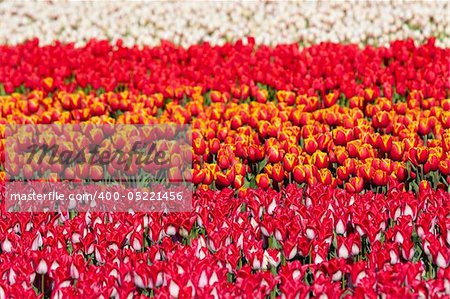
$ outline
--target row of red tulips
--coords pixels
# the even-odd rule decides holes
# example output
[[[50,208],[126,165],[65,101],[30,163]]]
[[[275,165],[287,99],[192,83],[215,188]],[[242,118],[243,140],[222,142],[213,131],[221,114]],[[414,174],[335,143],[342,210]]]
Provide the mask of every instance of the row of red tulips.
[[[391,42],[390,47],[374,48],[370,46],[362,49],[355,45],[346,45],[326,43],[300,49],[298,44],[282,45],[272,48],[265,46],[256,46],[251,37],[246,45],[241,41],[220,46],[212,46],[207,43],[192,46],[186,49],[164,42],[158,47],[131,48],[123,47],[120,42],[113,46],[106,41],[91,41],[85,47],[77,48],[72,44],[64,45],[59,43],[49,46],[39,46],[39,41],[35,40],[15,46],[0,46],[0,81],[3,92],[11,93],[15,90],[33,90],[38,89],[46,91],[61,90],[75,91],[77,87],[117,91],[125,88],[149,94],[161,91],[167,97],[184,97],[178,86],[200,86],[205,90],[215,90],[232,92],[234,97],[244,97],[249,91],[253,96],[258,83],[268,85],[278,90],[294,90],[310,96],[334,90],[343,94],[348,98],[367,94],[366,88],[372,89],[367,96],[376,98],[381,94],[389,98],[405,94],[412,90],[422,90],[425,97],[444,98],[449,87],[449,50],[436,47],[432,38],[426,44],[418,46],[411,40]],[[243,93],[234,87],[235,83],[249,88]]]
[[[13,297],[44,291],[59,299],[69,296],[96,297],[129,297],[135,295],[177,296],[184,299],[193,296],[223,297],[282,296],[288,298],[325,295],[331,297],[350,295],[373,298],[381,294],[392,296],[412,297],[413,292],[428,298],[449,293],[450,237],[450,225],[448,214],[450,203],[449,193],[433,190],[424,184],[416,195],[392,189],[385,196],[370,192],[363,195],[353,195],[341,190],[319,185],[303,190],[291,185],[281,192],[256,190],[235,197],[233,190],[211,191],[198,191],[195,197],[194,212],[174,214],[83,213],[78,215],[14,213],[0,219],[0,234],[1,251],[0,296],[9,295]]]

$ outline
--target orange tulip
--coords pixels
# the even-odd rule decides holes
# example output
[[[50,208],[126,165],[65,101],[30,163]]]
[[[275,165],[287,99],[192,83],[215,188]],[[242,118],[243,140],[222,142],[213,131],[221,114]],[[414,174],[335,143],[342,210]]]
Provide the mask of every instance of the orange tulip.
[[[338,178],[342,181],[344,181],[348,180],[350,174],[348,170],[345,166],[339,166],[337,169],[336,173]]]
[[[378,135],[376,142],[376,146],[382,151],[380,152],[386,153],[390,152],[393,143],[393,139],[391,135]]]
[[[429,152],[428,148],[427,148],[423,146],[419,146],[417,147],[411,148],[409,151],[409,155],[412,160],[413,164],[416,165],[423,164],[428,160]]]
[[[295,102],[296,100],[295,95],[293,92],[287,91],[277,91],[276,95],[275,95],[278,102],[286,103],[287,105],[292,106]]]
[[[297,155],[292,153],[286,153],[284,157],[283,158],[283,164],[284,168],[287,172],[291,172],[293,171],[294,167],[298,165]]]
[[[344,128],[337,128],[332,131],[333,135],[333,140],[336,145],[345,146],[347,142],[346,131]]]
[[[258,187],[264,190],[267,190],[270,186],[270,179],[267,174],[263,173],[264,174],[258,174],[256,177],[256,182]]]
[[[364,181],[362,178],[358,177],[353,177],[351,178],[350,178],[349,182],[345,184],[345,188],[347,192],[354,193],[358,193],[362,191],[364,187]]]
[[[40,105],[37,99],[30,99],[29,101],[28,99],[28,104],[27,108],[28,114],[32,114],[37,112],[39,110],[40,106]]]
[[[434,125],[433,121],[430,120],[430,118],[422,118],[419,120],[418,127],[418,133],[423,136],[425,136],[429,134],[431,132],[432,128]]]
[[[349,99],[349,107],[353,109],[353,108],[357,108],[362,109],[364,104],[364,97],[356,96]]]
[[[387,175],[385,171],[378,169],[379,170],[375,170],[372,180],[375,185],[379,186],[383,186],[387,184]]]
[[[307,153],[311,155],[312,154],[318,149],[318,144],[315,139],[311,138],[308,138],[304,140],[304,148]]]
[[[337,100],[339,96],[339,93],[337,92],[333,92],[328,94],[324,97],[324,101],[325,107],[330,107],[336,104]]]
[[[328,154],[320,151],[316,152],[312,155],[313,164],[319,168],[328,168],[329,163],[329,159]]]
[[[201,169],[193,169],[192,182],[193,184],[198,185],[202,183],[206,175],[205,172],[205,170]]]
[[[236,190],[237,189],[241,188],[244,184],[245,180],[244,181],[244,176],[238,174],[237,176],[236,174],[234,181],[233,186]]]
[[[429,173],[431,171],[435,171],[439,169],[439,167],[441,160],[439,156],[435,153],[430,153],[427,160],[424,165],[424,171],[425,173]]]
[[[392,120],[391,117],[388,112],[384,111],[380,111],[376,113],[372,119],[372,123],[375,128],[386,128]]]
[[[217,172],[215,182],[217,187],[220,188],[224,188],[229,186],[234,182],[235,178],[235,174],[234,169],[230,169],[226,171],[226,173],[221,172]]]
[[[278,163],[274,165],[273,166],[271,170],[271,178],[276,182],[282,182],[284,179],[284,170],[281,164],[279,163]]]
[[[265,89],[258,89],[257,93],[256,94],[256,98],[257,102],[262,103],[266,103],[268,98],[268,91]]]
[[[194,138],[192,146],[193,144],[193,147],[194,153],[198,155],[202,155],[205,153],[206,149],[206,144],[203,138],[204,137],[199,137],[195,139]]]
[[[280,162],[282,159],[282,155],[279,149],[278,148],[274,146],[275,147],[271,147],[267,150],[266,154],[268,158],[268,161],[273,164],[276,163]]]
[[[328,186],[332,185],[333,179],[332,175],[331,174],[330,170],[326,169],[320,169],[319,171],[319,175],[317,178],[319,182],[325,185],[329,185]]]
[[[251,162],[258,162],[264,159],[264,150],[259,146],[255,145],[251,145],[248,149],[248,156]]]
[[[307,179],[307,174],[304,166],[298,165],[294,167],[293,172],[293,177],[296,182],[300,184],[303,183],[305,183]]]
[[[393,141],[391,147],[390,154],[390,158],[396,161],[400,161],[402,160],[404,155],[403,144],[401,141]]]
[[[217,157],[217,165],[223,170],[225,170],[229,168],[230,166],[230,156],[223,152],[221,154],[220,150]]]
[[[372,148],[369,144],[363,144],[358,150],[358,156],[360,160],[364,160],[371,157],[374,157],[374,152]]]

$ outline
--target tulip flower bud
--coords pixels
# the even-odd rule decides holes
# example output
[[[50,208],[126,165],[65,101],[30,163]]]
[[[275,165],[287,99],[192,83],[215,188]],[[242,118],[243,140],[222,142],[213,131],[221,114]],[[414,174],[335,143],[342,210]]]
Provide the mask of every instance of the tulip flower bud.
[[[345,161],[349,156],[345,148],[341,147],[336,147],[334,151],[335,151],[335,155],[336,161],[338,164],[342,165],[346,162]]]
[[[201,169],[193,169],[192,183],[196,185],[198,185],[202,183],[205,177],[205,170]]]
[[[379,169],[374,172],[374,175],[372,179],[373,183],[378,186],[383,186],[387,184],[387,173],[382,170]]]
[[[316,140],[318,144],[318,149],[322,151],[328,151],[328,147],[332,144],[332,134],[330,133],[321,133],[317,135],[317,139]]]
[[[311,138],[308,138],[304,140],[304,149],[308,154],[312,155],[318,148],[318,144],[315,139]]]
[[[300,121],[302,114],[303,116],[303,112],[302,110],[297,108],[298,109],[292,109],[289,115],[289,119],[292,123],[294,125],[298,126],[300,125]]]
[[[46,274],[48,270],[47,262],[45,260],[41,259],[36,270],[36,273],[41,274]]]
[[[267,151],[266,153],[268,158],[268,162],[274,164],[280,162],[282,159],[282,155],[280,151],[277,147],[270,147]]]
[[[237,142],[236,145],[235,149],[235,153],[236,157],[244,159],[246,159],[248,155],[247,147],[246,147],[241,143],[243,142]]]
[[[90,112],[92,116],[99,116],[105,114],[106,108],[104,103],[98,102],[94,102],[90,107]]]
[[[284,170],[280,163],[274,164],[271,170],[271,178],[276,182],[282,182],[284,179]]]
[[[441,160],[439,163],[439,170],[443,175],[447,175],[450,174],[450,160],[446,159],[447,160]]]
[[[392,141],[392,143],[390,151],[390,158],[396,161],[400,161],[402,160],[404,155],[403,144],[401,141]]]
[[[248,149],[248,156],[251,162],[257,162],[261,161],[264,157],[264,152],[262,148],[258,146],[254,145],[251,145]]]
[[[363,164],[358,167],[356,172],[358,176],[366,180],[370,180],[372,179],[374,174],[374,170],[370,165],[366,164]]]
[[[371,88],[366,88],[364,91],[364,96],[366,100],[371,102],[376,98],[377,94],[376,95],[376,90],[375,90]]]
[[[338,114],[333,112],[329,112],[331,113],[327,113],[325,117],[326,124],[328,124],[330,126],[335,126],[339,125],[340,119]]]
[[[391,117],[389,113],[385,111],[380,111],[376,113],[372,119],[372,123],[375,128],[386,128],[389,124],[391,121]]]
[[[214,180],[214,174],[211,170],[207,169],[202,170],[204,171],[205,175],[203,179],[203,183],[204,185],[208,185],[212,184],[212,183]]]
[[[233,186],[235,189],[239,189],[244,185],[245,179],[244,181],[244,176],[243,176],[239,174],[237,175],[236,176],[234,180]]]
[[[350,174],[348,170],[345,166],[339,166],[337,169],[337,175],[339,179],[343,181],[347,181],[347,178],[348,180]]]
[[[305,107],[305,111],[311,112],[312,111],[316,111],[318,109],[319,105],[320,102],[318,97],[316,96],[312,96],[308,97]]]
[[[440,120],[442,124],[443,128],[448,129],[450,128],[450,111],[443,111],[441,114],[440,119],[442,120]]]
[[[373,148],[368,144],[364,144],[359,148],[358,149],[358,155],[359,159],[364,161],[365,160],[369,158],[374,157],[375,155]]]
[[[294,104],[296,100],[295,94],[293,92],[285,91],[277,91],[276,95],[275,96],[279,103],[285,103],[289,106],[295,105]]]
[[[333,178],[329,169],[320,169],[319,171],[319,175],[317,178],[320,183],[328,186],[333,185]]]
[[[345,184],[345,188],[347,192],[352,193],[358,193],[362,191],[364,187],[364,181],[362,178],[358,177],[353,177],[351,178],[350,178],[349,182]]]
[[[348,157],[354,158],[358,157],[359,153],[358,152],[359,149],[362,145],[360,140],[354,140],[349,142],[348,142],[346,146],[346,149],[348,153]]]
[[[422,180],[421,182],[420,180],[419,187],[419,194],[424,194],[422,193],[427,192],[431,190],[431,187],[430,182],[426,181],[427,180]]]
[[[232,130],[236,130],[242,126],[243,124],[242,118],[238,116],[234,116],[231,120],[231,124],[230,125]]]
[[[29,115],[35,113],[39,110],[40,106],[40,105],[37,99],[32,99],[28,100],[28,107],[27,105],[28,110],[27,110]]]
[[[283,159],[283,163],[284,169],[288,172],[292,172],[294,168],[298,164],[297,155],[292,153],[286,153]]]
[[[364,105],[364,97],[356,96],[349,98],[349,106],[351,109],[356,108],[362,109]]]
[[[307,179],[307,175],[304,166],[298,165],[294,167],[293,172],[293,176],[295,181],[300,184],[305,183]]]
[[[378,135],[376,142],[376,146],[384,153],[386,153],[390,152],[393,143],[393,139],[391,135]]]
[[[198,155],[202,155],[205,153],[206,149],[206,144],[203,137],[199,137],[193,140],[193,147],[194,153]]]
[[[324,97],[324,103],[325,107],[330,107],[336,104],[337,100],[339,96],[339,93],[337,92],[333,92],[328,94]]]
[[[425,174],[431,172],[429,171],[434,171],[438,170],[440,163],[441,160],[440,159],[435,153],[431,153],[428,158],[424,165],[424,172]]]
[[[231,169],[226,172],[227,173],[218,172],[216,173],[216,177],[215,182],[217,187],[220,188],[224,188],[229,186],[234,182],[235,176],[234,169]]]
[[[256,177],[256,182],[258,187],[264,189],[262,190],[267,190],[270,186],[270,180],[267,174],[263,173],[264,174],[258,174]]]
[[[268,98],[268,91],[265,89],[258,89],[256,96],[256,99],[258,103],[266,103]]]
[[[328,154],[323,152],[322,152],[318,151],[320,152],[315,152],[312,156],[312,160],[314,165],[320,169],[323,168],[328,168],[329,162]]]
[[[225,170],[229,168],[230,166],[230,161],[229,156],[225,153],[221,153],[219,152],[217,159],[217,163],[219,167],[223,170]]]
[[[333,140],[335,144],[340,146],[344,146],[347,144],[347,140],[346,133],[345,129],[341,128],[337,128],[332,131],[333,135]]]
[[[422,118],[419,120],[418,127],[418,133],[423,136],[424,136],[428,135],[431,131],[432,130],[433,122],[429,120],[431,119],[429,118]]]
[[[429,149],[423,146],[416,146],[418,147],[411,148],[409,151],[410,158],[411,158],[414,165],[424,164],[428,159],[429,153]]]

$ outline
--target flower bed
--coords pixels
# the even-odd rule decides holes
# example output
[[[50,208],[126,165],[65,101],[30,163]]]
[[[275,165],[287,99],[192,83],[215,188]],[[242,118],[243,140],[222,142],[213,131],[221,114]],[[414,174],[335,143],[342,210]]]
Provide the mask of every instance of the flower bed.
[[[450,293],[450,111],[449,50],[435,46],[433,38],[419,47],[411,40],[395,41],[388,47],[364,47],[326,43],[304,48],[294,44],[274,47],[257,46],[251,38],[247,45],[240,42],[216,46],[205,44],[184,48],[165,43],[159,47],[131,48],[93,40],[82,47],[60,44],[41,46],[35,41],[13,46],[0,46],[0,159],[5,166],[5,124],[190,124],[192,128],[192,181],[196,186],[191,213],[12,213],[1,211],[0,223],[0,298],[43,295],[51,298],[152,296],[163,297],[264,297],[349,296],[374,298],[378,295],[410,297],[444,297]],[[3,189],[8,178],[2,166],[0,177]]]
[[[193,213],[168,214],[82,213],[73,218],[68,214],[20,213],[7,214],[1,221],[1,262],[4,266],[0,286],[0,294],[10,296],[25,294],[31,297],[43,289],[57,297],[84,296],[127,297],[133,294],[186,297],[197,296],[241,297],[259,296],[336,296],[347,295],[376,297],[376,294],[410,296],[414,293],[432,297],[448,294],[449,263],[450,259],[448,248],[450,235],[448,212],[450,203],[450,193],[423,188],[416,194],[392,190],[383,195],[374,193],[354,194],[326,186],[315,186],[303,190],[291,185],[281,192],[254,190],[236,198],[232,189],[201,191],[196,193]]]

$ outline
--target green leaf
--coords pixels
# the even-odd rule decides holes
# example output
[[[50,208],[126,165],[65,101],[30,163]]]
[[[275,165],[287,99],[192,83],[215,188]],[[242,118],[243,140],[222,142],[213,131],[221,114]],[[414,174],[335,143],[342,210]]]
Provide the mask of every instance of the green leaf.
[[[210,96],[211,91],[209,91],[205,93],[204,96],[205,99],[204,104],[206,106],[210,106],[212,102]]]
[[[263,160],[258,163],[258,172],[261,172],[262,168],[263,170],[266,165],[267,163],[267,158],[264,158]]]

